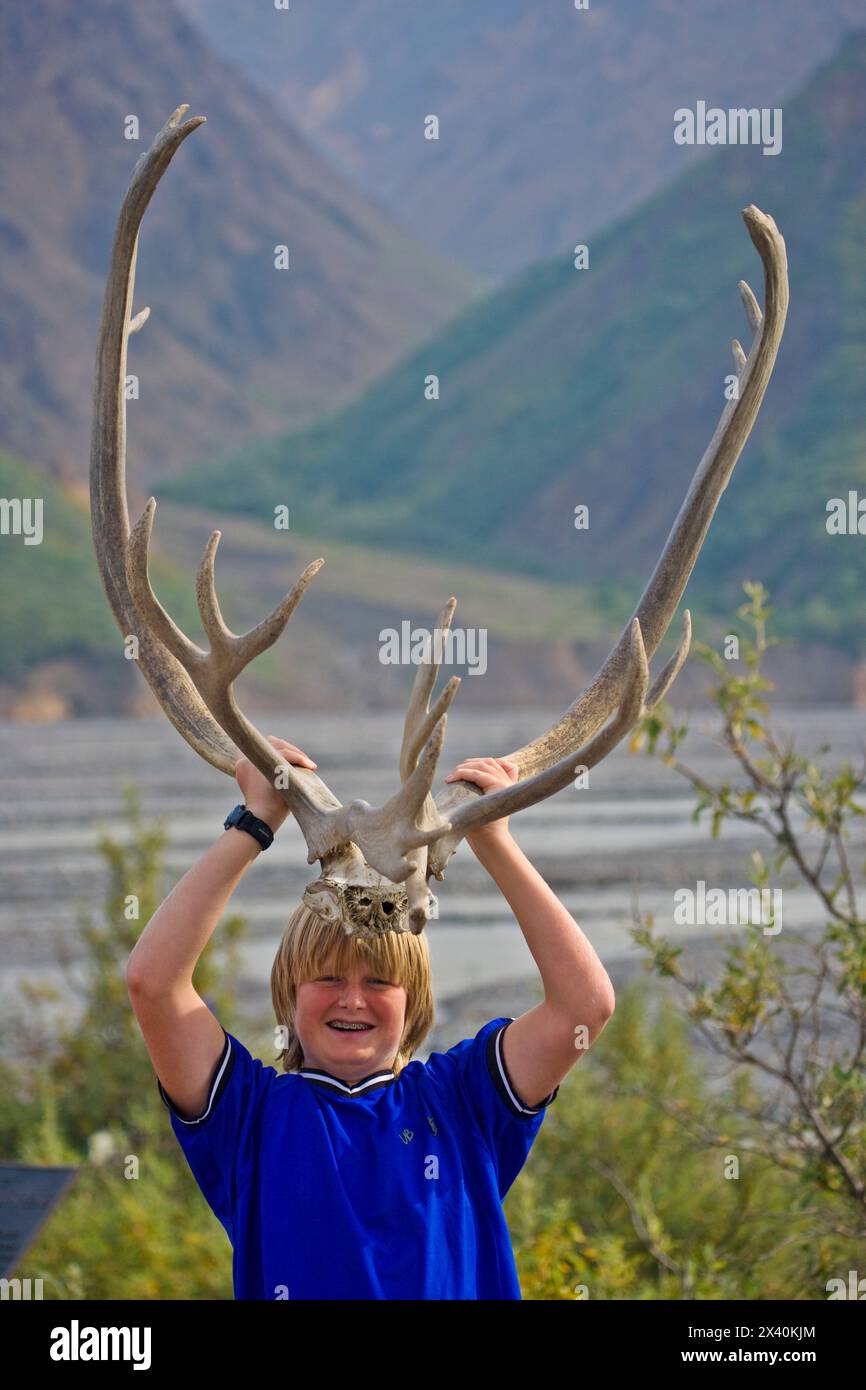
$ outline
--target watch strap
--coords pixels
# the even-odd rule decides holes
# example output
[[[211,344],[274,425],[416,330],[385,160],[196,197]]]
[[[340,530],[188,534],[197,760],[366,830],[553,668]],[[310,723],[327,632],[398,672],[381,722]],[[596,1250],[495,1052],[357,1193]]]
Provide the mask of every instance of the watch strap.
[[[268,848],[274,841],[274,832],[264,821],[257,817],[241,803],[230,812],[224,823],[224,829],[236,828],[247,832],[257,841],[263,850]]]

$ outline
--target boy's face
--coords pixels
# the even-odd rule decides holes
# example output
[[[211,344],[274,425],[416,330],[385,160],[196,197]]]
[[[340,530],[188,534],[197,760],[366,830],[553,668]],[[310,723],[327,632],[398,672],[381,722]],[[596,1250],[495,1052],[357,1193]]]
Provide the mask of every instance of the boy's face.
[[[333,957],[321,975],[298,986],[296,1001],[296,1029],[304,1054],[304,1067],[318,1067],[351,1084],[377,1071],[391,1070],[405,1026],[406,989],[391,980],[381,978],[371,964],[359,963],[349,967],[341,974],[333,967]],[[342,1032],[335,1024],[340,1023],[367,1023],[367,1028]]]

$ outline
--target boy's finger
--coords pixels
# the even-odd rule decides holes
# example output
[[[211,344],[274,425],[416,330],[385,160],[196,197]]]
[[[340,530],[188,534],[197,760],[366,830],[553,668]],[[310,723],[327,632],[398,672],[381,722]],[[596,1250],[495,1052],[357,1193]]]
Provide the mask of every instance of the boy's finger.
[[[313,759],[302,750],[291,745],[292,750],[299,758],[304,760],[312,767],[318,766]]]
[[[463,774],[464,779],[471,781],[485,790],[497,784],[497,780],[493,774],[483,769],[474,769]]]
[[[302,750],[290,742],[276,736],[268,736],[268,741],[279,751],[287,751],[306,761],[312,768],[317,766],[314,760]]]

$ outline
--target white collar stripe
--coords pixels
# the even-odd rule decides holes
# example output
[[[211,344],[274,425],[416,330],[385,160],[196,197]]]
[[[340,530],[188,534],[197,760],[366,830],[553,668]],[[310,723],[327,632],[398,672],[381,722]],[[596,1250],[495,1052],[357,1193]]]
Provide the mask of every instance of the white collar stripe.
[[[330,1085],[345,1094],[358,1094],[372,1086],[394,1081],[396,1078],[393,1072],[384,1072],[372,1075],[363,1081],[352,1086],[346,1084],[326,1072],[302,1068],[299,1073],[309,1079]]]

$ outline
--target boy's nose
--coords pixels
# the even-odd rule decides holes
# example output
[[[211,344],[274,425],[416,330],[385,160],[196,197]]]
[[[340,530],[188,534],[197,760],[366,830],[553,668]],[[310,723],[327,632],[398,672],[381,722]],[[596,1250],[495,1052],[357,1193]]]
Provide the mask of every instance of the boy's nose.
[[[361,982],[350,982],[346,987],[342,994],[342,1000],[346,1003],[365,1003],[365,998],[364,991]]]

